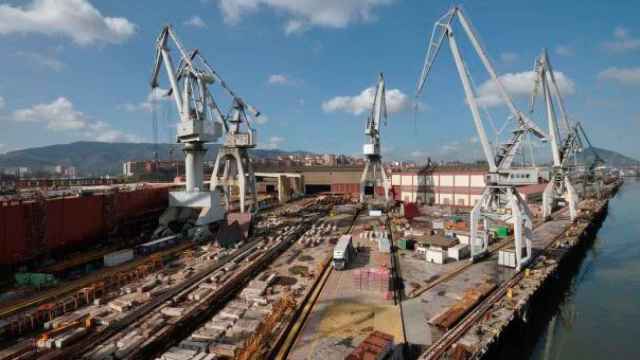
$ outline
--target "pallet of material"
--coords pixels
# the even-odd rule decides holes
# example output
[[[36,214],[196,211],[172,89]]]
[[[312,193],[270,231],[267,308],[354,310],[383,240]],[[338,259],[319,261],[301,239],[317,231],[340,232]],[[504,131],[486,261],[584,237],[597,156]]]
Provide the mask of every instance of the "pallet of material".
[[[485,282],[476,287],[470,289],[465,292],[461,300],[460,300],[447,309],[431,318],[428,323],[446,331],[456,324],[480,302],[490,294],[497,286],[494,282]]]
[[[214,321],[210,321],[205,324],[206,329],[225,331],[231,327],[235,324],[235,320],[231,319],[222,319],[220,320]]]
[[[243,335],[251,334],[255,332],[260,325],[262,321],[251,319],[239,319],[236,323],[229,331],[230,336]]]
[[[131,338],[129,338],[127,342],[123,344],[125,346],[119,347],[118,346],[118,350],[115,352],[115,356],[120,359],[124,358],[135,350],[138,349],[145,339],[143,337],[139,336],[135,336]]]
[[[389,354],[393,347],[394,341],[394,336],[378,331],[373,331],[344,359],[347,360],[358,360],[381,359],[385,358],[385,356]]]
[[[161,309],[161,313],[167,316],[172,317],[181,317],[184,311],[184,308],[180,307],[165,307]]]
[[[243,317],[243,319],[263,320],[262,319],[267,315],[262,311],[261,311],[251,308],[253,309],[248,309],[245,313]]]
[[[188,294],[188,299],[192,301],[199,301],[203,299],[210,294],[211,294],[212,290],[211,289],[203,288],[199,288],[194,291]]]
[[[87,330],[86,328],[76,328],[60,337],[56,338],[55,343],[56,348],[62,348],[71,344],[86,334]]]
[[[119,299],[115,299],[108,303],[108,307],[115,311],[122,312],[129,310],[132,305],[132,302],[124,300]]]
[[[223,336],[226,332],[225,330],[213,329],[209,329],[205,327],[201,327],[193,333],[192,332],[191,338],[198,341],[203,341],[212,342],[217,340]]]
[[[226,306],[225,308],[221,310],[219,314],[222,318],[226,318],[233,319],[237,321],[238,320],[243,316],[246,311],[246,308],[231,306]]]
[[[133,330],[125,335],[125,336],[121,338],[116,342],[116,346],[119,348],[123,348],[129,344],[131,339],[136,337],[139,335],[138,330]]]
[[[191,338],[181,341],[179,347],[182,349],[196,351],[196,353],[202,353],[207,351],[208,350],[209,342],[205,341],[197,341]]]
[[[238,347],[237,345],[221,343],[212,343],[209,347],[209,353],[218,355],[219,356],[231,358],[235,358]]]
[[[166,360],[188,360],[195,356],[197,353],[196,351],[183,349],[178,347],[172,347],[166,352],[162,355],[161,359]]]

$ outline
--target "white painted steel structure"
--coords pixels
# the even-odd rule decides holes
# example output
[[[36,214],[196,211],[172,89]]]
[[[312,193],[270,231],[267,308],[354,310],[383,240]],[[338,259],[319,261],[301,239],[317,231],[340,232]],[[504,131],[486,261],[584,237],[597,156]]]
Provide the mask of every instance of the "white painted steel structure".
[[[225,121],[225,141],[222,149],[218,151],[211,179],[211,188],[216,190],[219,186],[223,192],[227,209],[229,209],[233,186],[237,186],[239,195],[240,211],[244,213],[247,209],[245,202],[247,190],[251,201],[251,212],[258,212],[257,200],[256,179],[248,150],[256,147],[256,131],[251,125],[247,112],[257,117],[260,113],[255,108],[244,101],[223,85],[234,98],[232,111],[230,115]]]
[[[501,83],[493,66],[474,31],[470,22],[459,6],[451,9],[435,23],[429,46],[420,78],[418,82],[416,97],[421,94],[444,39],[448,40],[458,73],[462,82],[466,97],[489,169],[484,190],[480,200],[473,208],[470,215],[471,259],[473,261],[487,254],[489,237],[488,230],[491,223],[505,221],[513,224],[517,259],[518,270],[527,264],[531,259],[531,238],[532,222],[529,208],[519,195],[513,185],[509,182],[511,165],[516,154],[527,134],[531,133],[542,140],[546,138],[544,132],[524,114],[517,109]],[[517,126],[509,140],[500,145],[495,154],[485,131],[473,85],[454,35],[453,22],[456,17],[469,39],[474,49],[499,92]],[[478,237],[478,222],[483,221],[484,231],[482,236]]]
[[[536,60],[534,68],[536,75],[536,79],[530,103],[530,111],[533,112],[535,101],[539,88],[541,88],[546,107],[550,142],[553,161],[553,165],[549,183],[543,193],[543,218],[549,218],[557,203],[562,200],[567,201],[572,222],[576,218],[579,199],[570,178],[569,159],[581,150],[577,129],[571,126],[564,104],[547,51],[543,49],[542,53]],[[556,119],[556,113],[554,103],[554,98],[556,99],[560,112],[564,135],[563,137]]]
[[[164,63],[170,85],[168,96],[172,94],[180,120],[177,127],[177,142],[184,144],[186,185],[185,191],[170,193],[170,206],[183,207],[202,208],[196,225],[206,225],[224,218],[224,212],[220,205],[219,196],[213,192],[205,190],[203,180],[203,165],[206,148],[204,144],[217,141],[222,133],[221,121],[218,110],[209,91],[208,86],[218,80],[217,76],[197,50],[187,52],[170,26],[165,26],[157,38],[155,47],[156,51],[155,62],[151,79],[151,87],[154,92],[159,86],[160,69]],[[176,69],[170,54],[169,40],[172,40],[177,50],[180,61]]]
[[[380,72],[375,94],[365,129],[365,133],[367,140],[363,147],[363,153],[366,158],[365,166],[360,181],[360,202],[365,201],[365,188],[370,186],[373,187],[373,198],[376,198],[376,187],[382,185],[384,189],[385,196],[385,200],[389,201],[390,180],[387,176],[381,160],[380,128],[380,124],[383,119],[386,121],[387,117],[387,113],[384,76]]]

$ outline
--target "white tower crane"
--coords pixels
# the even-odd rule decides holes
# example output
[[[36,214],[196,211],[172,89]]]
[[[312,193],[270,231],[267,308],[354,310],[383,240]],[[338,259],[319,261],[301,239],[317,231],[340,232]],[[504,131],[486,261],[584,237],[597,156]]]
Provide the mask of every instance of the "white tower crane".
[[[451,9],[435,23],[429,46],[420,78],[418,82],[416,96],[420,96],[441,47],[443,40],[447,39],[464,89],[467,103],[470,109],[489,169],[486,179],[486,186],[479,201],[475,204],[470,214],[470,242],[472,262],[486,254],[488,247],[488,229],[491,222],[504,221],[513,223],[516,259],[516,269],[519,270],[531,260],[531,236],[532,222],[529,208],[519,195],[514,185],[510,182],[511,174],[511,165],[518,149],[522,144],[527,134],[531,133],[542,140],[547,136],[524,114],[517,109],[501,83],[492,64],[467,18],[460,7],[456,6]],[[489,141],[483,125],[477,100],[470,76],[467,70],[454,34],[452,22],[457,18],[490,77],[495,84],[503,101],[507,105],[512,117],[516,121],[517,127],[512,133],[511,139],[500,145],[495,154]],[[483,233],[478,237],[478,222],[483,221]]]
[[[362,203],[365,199],[365,189],[372,188],[372,194],[375,199],[375,191],[376,187],[382,185],[384,189],[385,196],[385,200],[389,201],[389,182],[381,160],[380,131],[380,122],[384,119],[386,124],[387,115],[387,111],[385,95],[385,84],[383,74],[380,73],[370,113],[368,117],[365,129],[365,134],[368,140],[363,147],[363,152],[366,157],[366,164],[360,182],[360,200]]]
[[[220,205],[220,198],[215,192],[205,191],[203,180],[203,163],[206,150],[204,144],[214,142],[222,136],[222,129],[218,110],[212,104],[208,86],[216,82],[216,77],[196,49],[188,54],[171,27],[166,25],[157,38],[155,47],[156,51],[155,62],[151,79],[151,86],[153,90],[159,87],[159,81],[160,69],[164,63],[170,85],[169,93],[173,96],[180,119],[177,129],[177,142],[184,144],[186,183],[186,190],[170,193],[170,207],[189,207],[202,209],[196,225],[206,225],[224,218],[224,211]],[[180,60],[177,70],[172,60],[168,43],[171,39],[177,49]]]
[[[559,200],[565,200],[569,206],[570,217],[572,221],[576,218],[579,199],[570,178],[569,159],[582,149],[579,139],[578,129],[571,126],[564,104],[547,51],[543,49],[542,53],[536,60],[534,68],[536,74],[536,78],[530,104],[530,112],[533,112],[536,97],[540,86],[545,100],[553,164],[550,181],[543,193],[543,215],[545,219],[549,217]],[[557,121],[553,98],[557,99],[564,134],[563,138]]]

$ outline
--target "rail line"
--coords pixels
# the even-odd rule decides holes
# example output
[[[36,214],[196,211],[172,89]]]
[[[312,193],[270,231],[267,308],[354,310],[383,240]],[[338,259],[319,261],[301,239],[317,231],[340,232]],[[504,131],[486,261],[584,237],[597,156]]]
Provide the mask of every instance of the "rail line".
[[[329,277],[333,270],[330,259],[325,262],[323,270],[318,279],[308,293],[309,294],[300,305],[298,314],[292,321],[287,330],[287,336],[276,347],[269,357],[271,359],[283,360],[286,359],[291,350],[295,345],[301,332],[303,330],[307,320],[328,280]],[[349,227],[344,234],[348,234],[352,232],[353,227],[361,211],[357,211]]]
[[[77,354],[83,354],[90,351],[96,344],[105,342],[110,338],[115,335],[155,309],[161,306],[175,297],[180,295],[184,291],[189,289],[195,285],[215,271],[232,261],[244,255],[247,251],[256,247],[261,240],[257,239],[245,245],[234,253],[219,260],[188,280],[140,307],[115,323],[109,325],[103,330],[90,335],[79,342],[67,348],[54,351],[45,355],[42,359],[65,359],[77,357]]]
[[[425,360],[440,359],[451,346],[457,341],[475,324],[481,319],[492,306],[505,296],[509,288],[513,288],[524,276],[524,270],[514,274],[513,277],[498,287],[465,316],[463,319],[428,348],[420,357],[421,360]],[[542,254],[547,252],[557,241],[565,236],[565,231],[562,231],[549,242],[536,257],[536,260]]]
[[[76,280],[47,291],[30,299],[24,300],[4,306],[0,311],[0,318],[6,317],[31,307],[40,305],[49,301],[54,301],[72,293],[80,289],[91,285],[119,272],[131,270],[148,262],[153,256],[162,257],[183,251],[193,246],[193,243],[184,243],[170,249],[141,258],[137,259],[132,262],[116,268],[104,269],[95,273],[91,274],[84,278]]]

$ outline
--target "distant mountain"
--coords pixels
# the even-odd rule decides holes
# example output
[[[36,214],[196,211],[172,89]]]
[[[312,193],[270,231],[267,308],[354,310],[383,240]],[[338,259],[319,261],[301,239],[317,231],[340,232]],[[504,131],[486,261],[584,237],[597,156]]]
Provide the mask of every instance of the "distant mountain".
[[[595,147],[593,148],[604,161],[606,166],[619,168],[626,167],[636,166],[640,166],[640,161],[636,159],[623,155],[617,152],[601,148]],[[594,152],[589,148],[583,150],[583,152],[579,154],[578,159],[579,161],[583,161],[588,164],[594,161],[595,157]]]
[[[40,170],[45,167],[58,165],[73,166],[77,168],[81,176],[122,175],[122,162],[130,160],[137,160],[152,159],[156,146],[150,143],[115,143],[93,142],[75,142],[73,143],[31,148],[13,151],[0,155],[0,168],[22,166],[35,170]],[[170,159],[170,150],[173,149],[173,159],[183,159],[181,146],[176,144],[158,144],[157,148],[159,159],[164,160]],[[252,151],[252,155],[257,158],[274,157],[279,155],[298,154],[309,154],[302,151],[290,152],[279,150],[271,150],[257,149]],[[211,160],[215,159],[220,144],[209,144],[206,159]]]

